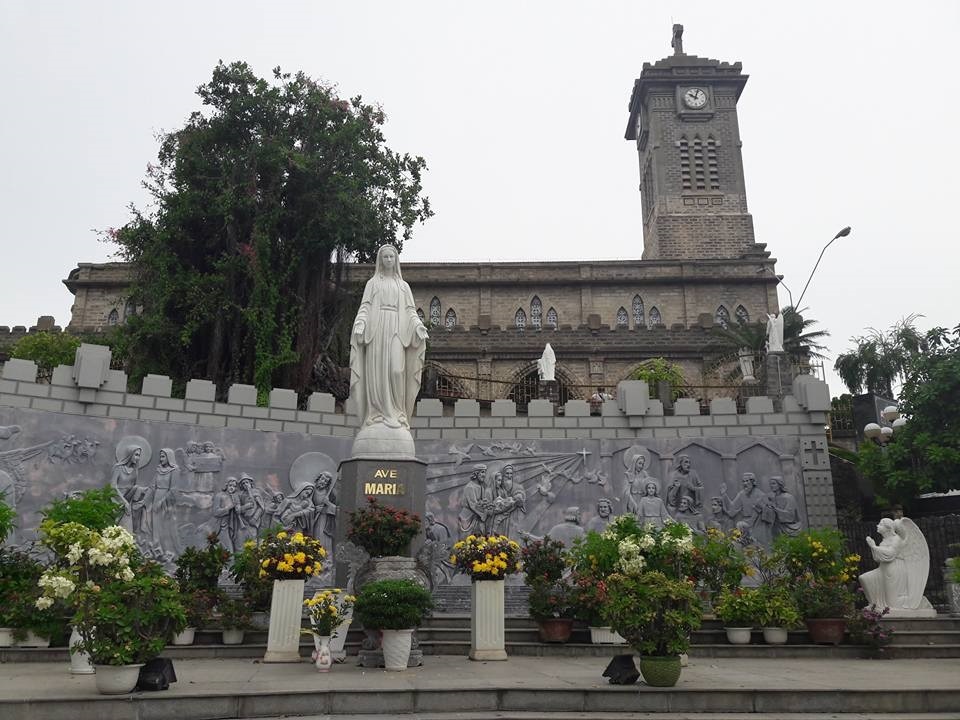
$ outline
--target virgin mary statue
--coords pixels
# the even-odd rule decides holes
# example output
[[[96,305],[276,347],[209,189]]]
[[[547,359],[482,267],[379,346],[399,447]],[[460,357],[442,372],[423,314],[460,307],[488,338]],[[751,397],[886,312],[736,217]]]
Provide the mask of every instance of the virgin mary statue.
[[[402,279],[397,250],[391,245],[384,245],[378,250],[374,276],[366,283],[360,306],[353,325],[350,356],[351,384],[350,395],[361,418],[361,427],[354,444],[353,457],[414,457],[413,441],[409,431],[409,422],[419,390],[426,349],[427,330],[418,317],[410,286]]]

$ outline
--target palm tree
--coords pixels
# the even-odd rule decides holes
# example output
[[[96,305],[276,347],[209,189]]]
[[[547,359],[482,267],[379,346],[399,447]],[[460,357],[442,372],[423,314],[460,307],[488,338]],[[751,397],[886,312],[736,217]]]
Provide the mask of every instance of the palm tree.
[[[850,338],[855,348],[837,357],[834,368],[851,393],[857,394],[863,391],[889,398],[894,398],[893,387],[895,383],[902,384],[914,360],[927,347],[924,337],[914,326],[914,322],[921,315],[911,314],[898,321],[885,333],[869,327],[867,335]]]

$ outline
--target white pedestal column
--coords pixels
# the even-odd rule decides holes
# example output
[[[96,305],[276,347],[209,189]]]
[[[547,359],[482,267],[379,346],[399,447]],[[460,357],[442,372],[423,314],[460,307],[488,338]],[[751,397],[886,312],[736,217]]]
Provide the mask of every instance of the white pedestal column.
[[[469,654],[470,660],[506,660],[504,618],[504,581],[500,580],[473,581],[471,591],[471,648]]]
[[[267,645],[264,662],[300,662],[299,646],[303,607],[304,579],[296,580],[274,580]]]

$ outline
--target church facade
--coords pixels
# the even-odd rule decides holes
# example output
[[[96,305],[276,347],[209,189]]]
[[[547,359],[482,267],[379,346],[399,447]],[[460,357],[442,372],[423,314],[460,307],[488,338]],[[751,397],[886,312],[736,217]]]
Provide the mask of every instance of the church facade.
[[[564,399],[588,399],[598,386],[610,390],[648,360],[661,357],[678,364],[692,389],[721,383],[713,326],[758,320],[778,311],[776,262],[755,238],[747,204],[736,103],[748,80],[740,65],[684,54],[678,41],[673,55],[643,67],[631,90],[625,138],[637,150],[643,225],[643,257],[624,261],[464,263],[402,263],[423,320],[432,327],[428,359],[430,373],[445,395],[490,400],[505,398],[520,400],[518,387],[536,380],[536,361],[548,341],[554,350]],[[69,330],[96,331],[121,322],[135,309],[125,299],[131,271],[125,263],[79,264],[64,282],[75,296]],[[349,267],[349,276],[359,287],[370,277],[373,267],[359,264]],[[702,389],[691,394],[702,399],[731,393]]]

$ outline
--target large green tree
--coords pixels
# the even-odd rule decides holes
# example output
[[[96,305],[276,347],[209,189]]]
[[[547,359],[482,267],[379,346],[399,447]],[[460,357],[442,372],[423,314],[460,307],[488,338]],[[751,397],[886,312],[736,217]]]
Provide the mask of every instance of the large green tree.
[[[167,373],[181,383],[194,376],[213,380],[222,393],[231,382],[253,383],[262,391],[275,385],[305,390],[315,385],[315,368],[342,364],[342,321],[355,304],[343,273],[346,261],[368,261],[385,241],[401,247],[415,225],[432,214],[420,182],[425,160],[389,150],[383,137],[384,111],[357,98],[342,100],[334,87],[301,74],[289,75],[275,69],[271,80],[258,78],[246,63],[219,63],[211,80],[197,89],[202,104],[181,129],[162,135],[158,163],[149,166],[145,185],[154,200],[149,213],[135,209],[130,222],[110,235],[136,270],[131,299],[143,310],[128,322],[115,348],[126,357],[133,377],[153,372]]]
[[[895,323],[886,333],[870,327],[864,336],[851,338],[854,348],[838,356],[835,362],[834,369],[851,393],[867,392],[889,398],[894,398],[894,384],[903,382],[909,371],[911,364],[925,349],[925,337],[913,326],[918,315],[910,315]]]
[[[864,474],[872,480],[876,489],[888,500],[909,504],[910,500],[920,493],[960,489],[960,324],[951,331],[936,327],[921,338],[926,352],[913,358],[900,395],[899,409],[907,421],[883,449],[868,442],[861,446],[859,463]]]

